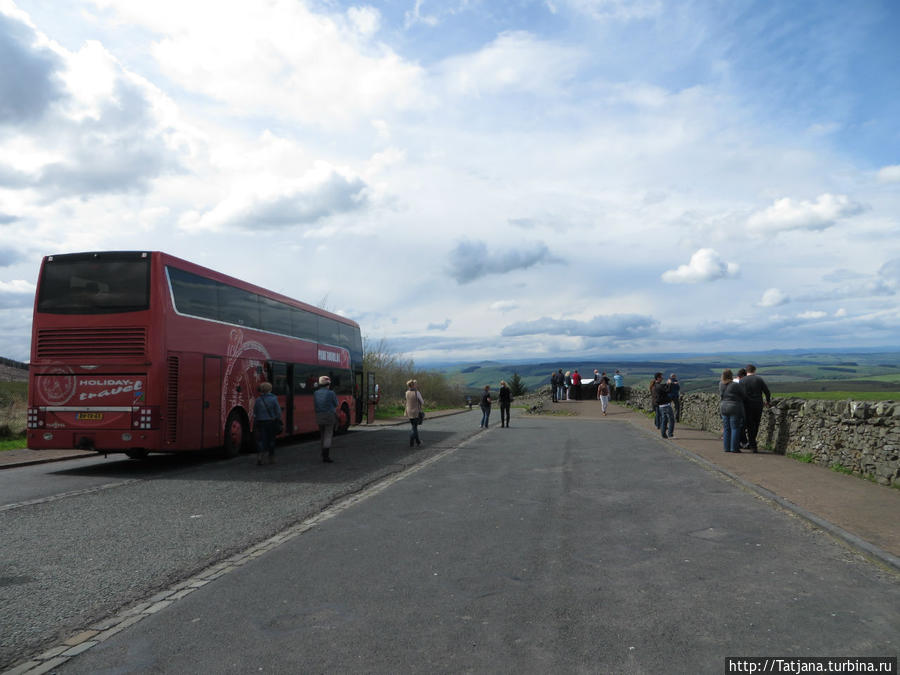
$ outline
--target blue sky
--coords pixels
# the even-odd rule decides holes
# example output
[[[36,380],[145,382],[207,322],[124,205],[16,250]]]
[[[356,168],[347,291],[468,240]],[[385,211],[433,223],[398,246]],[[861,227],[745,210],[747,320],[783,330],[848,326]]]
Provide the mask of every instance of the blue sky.
[[[896,346],[900,322],[900,6],[896,2],[587,0],[508,2],[401,0],[373,4],[276,0],[258,3],[0,0],[0,314],[0,356],[27,360],[34,286],[40,258],[49,253],[114,249],[163,250],[357,319],[370,341],[385,340],[417,361],[563,357],[573,355]]]

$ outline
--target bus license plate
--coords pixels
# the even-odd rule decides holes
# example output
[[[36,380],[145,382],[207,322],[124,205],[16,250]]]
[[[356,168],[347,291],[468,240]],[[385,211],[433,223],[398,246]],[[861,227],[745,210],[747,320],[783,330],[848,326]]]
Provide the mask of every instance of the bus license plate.
[[[103,419],[103,414],[94,412],[84,412],[76,414],[76,420],[89,420],[98,421]]]

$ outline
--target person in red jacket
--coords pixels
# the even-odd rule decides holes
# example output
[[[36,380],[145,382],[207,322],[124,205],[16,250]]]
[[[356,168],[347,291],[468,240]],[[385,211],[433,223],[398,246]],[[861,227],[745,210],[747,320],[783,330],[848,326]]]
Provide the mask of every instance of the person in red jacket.
[[[581,399],[581,377],[577,369],[572,372],[572,385],[574,396],[574,398],[576,401]]]

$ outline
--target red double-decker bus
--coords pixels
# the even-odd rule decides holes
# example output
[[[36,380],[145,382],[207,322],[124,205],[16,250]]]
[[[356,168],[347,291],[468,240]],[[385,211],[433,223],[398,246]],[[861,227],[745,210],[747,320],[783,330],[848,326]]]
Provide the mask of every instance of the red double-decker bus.
[[[250,447],[254,401],[261,381],[270,381],[284,413],[285,435],[316,431],[312,394],[320,375],[329,375],[339,400],[340,430],[362,420],[362,338],[356,322],[160,252],[93,252],[47,256],[42,263],[35,301],[31,352],[28,421],[28,447],[34,449],[84,448],[141,458],[149,453],[221,448],[230,457]]]

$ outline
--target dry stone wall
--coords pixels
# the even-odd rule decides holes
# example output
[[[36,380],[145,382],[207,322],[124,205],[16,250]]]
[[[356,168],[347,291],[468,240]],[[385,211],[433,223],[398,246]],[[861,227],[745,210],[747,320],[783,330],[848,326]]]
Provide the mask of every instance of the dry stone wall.
[[[773,400],[773,405],[763,411],[758,440],[760,446],[777,452],[810,456],[815,463],[826,466],[840,468],[874,480],[880,484],[900,487],[900,402],[888,401],[877,402],[814,400],[786,398]],[[720,433],[722,429],[718,394],[701,393],[682,395],[681,420],[683,424],[698,429]],[[648,387],[628,388],[627,404],[642,410],[652,411]]]

